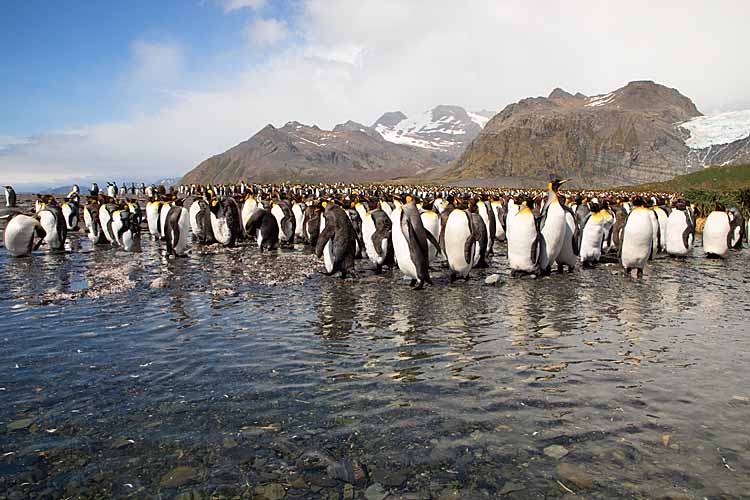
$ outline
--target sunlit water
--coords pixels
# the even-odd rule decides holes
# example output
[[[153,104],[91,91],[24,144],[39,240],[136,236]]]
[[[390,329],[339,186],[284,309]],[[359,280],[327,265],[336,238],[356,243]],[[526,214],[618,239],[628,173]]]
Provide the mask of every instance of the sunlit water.
[[[740,497],[750,492],[750,367],[748,251],[734,252],[728,260],[705,260],[699,247],[687,260],[661,258],[650,264],[642,280],[626,278],[615,264],[534,280],[509,278],[503,245],[488,271],[473,271],[471,280],[448,285],[445,269],[436,264],[435,286],[413,292],[397,272],[376,276],[359,260],[357,278],[342,280],[313,273],[321,268],[304,246],[263,257],[252,247],[229,252],[195,252],[185,260],[165,261],[157,244],[146,239],[142,255],[93,247],[78,235],[66,255],[35,254],[32,259],[12,259],[0,249],[0,490],[28,497],[98,496],[169,497],[188,491],[207,496],[283,494],[288,498],[338,498],[353,492],[323,470],[307,466],[303,457],[318,453],[332,462],[350,460],[367,468],[367,479],[355,485],[355,497],[376,483],[396,496],[459,498],[510,496],[521,498],[561,497],[573,491],[592,497],[655,497],[682,492],[697,498]],[[265,272],[261,277],[250,268],[260,262],[273,271],[275,261],[297,280]],[[169,276],[169,288],[152,290],[149,283],[158,276]],[[497,288],[483,283],[489,271],[502,274]],[[180,465],[185,477],[170,483],[169,472]],[[574,465],[578,478],[560,469],[560,464]]]

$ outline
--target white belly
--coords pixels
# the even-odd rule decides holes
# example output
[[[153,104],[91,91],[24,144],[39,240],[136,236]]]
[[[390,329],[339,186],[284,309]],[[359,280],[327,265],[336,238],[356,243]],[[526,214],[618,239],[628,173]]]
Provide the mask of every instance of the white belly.
[[[434,236],[437,241],[440,235],[440,223],[438,215],[435,212],[429,211],[423,213],[420,215],[424,228]],[[430,262],[434,261],[440,251],[435,245],[428,241],[428,261]]]
[[[493,215],[495,218],[496,225],[495,230],[495,238],[499,241],[504,241],[506,238],[505,230],[503,227],[502,220],[501,220],[497,211],[498,205],[494,204],[492,205],[493,211]]]
[[[642,208],[635,208],[629,217],[623,231],[621,258],[622,266],[627,269],[644,269],[653,249],[653,237],[654,231],[652,222],[655,218],[653,214],[650,210]]]
[[[297,204],[292,205],[292,211],[295,218],[295,236],[298,238],[304,238],[304,230],[303,226],[304,218],[304,214],[303,205]]]
[[[362,230],[366,253],[371,262],[376,265],[382,265],[385,260],[385,251],[382,258],[378,253],[372,240],[372,237],[377,230],[370,214],[366,214],[362,220]]]
[[[246,200],[243,204],[241,214],[243,228],[247,227],[248,222],[252,216],[258,208],[258,203],[254,200]]]
[[[200,210],[200,205],[198,201],[194,201],[191,205],[189,211],[189,217],[190,227],[193,234],[197,236],[199,235],[197,219],[198,214]]]
[[[556,263],[566,265],[570,267],[574,267],[577,259],[573,247],[573,237],[575,229],[575,223],[574,216],[567,212],[564,213],[565,221],[565,229],[561,249],[556,260]]]
[[[400,220],[402,211],[401,206],[391,211],[392,229],[392,239],[393,243],[395,260],[399,268],[404,275],[413,279],[418,279],[416,266],[412,260],[409,248],[409,243],[403,233]]]
[[[444,238],[446,258],[450,269],[460,277],[466,277],[469,273],[474,263],[473,255],[472,262],[467,262],[465,255],[465,247],[466,241],[471,237],[471,233],[466,211],[455,209],[450,214],[446,222]]]
[[[10,220],[7,225],[4,232],[4,244],[11,256],[16,257],[26,256],[31,254],[32,244],[36,225],[36,221],[31,217],[24,215],[17,215]]]
[[[663,209],[657,207],[654,209],[655,215],[656,213],[660,233],[659,250],[663,252],[666,251],[668,235],[668,217],[666,213]]]
[[[166,222],[171,206],[169,205],[163,205],[160,210],[159,214],[160,224],[160,236],[165,238],[166,230]]]
[[[282,227],[282,221],[284,218],[284,213],[280,206],[274,205],[271,210],[272,214],[276,220],[279,228],[279,236],[282,241],[287,241],[290,235],[287,235],[284,231]]]
[[[565,224],[565,213],[558,201],[553,203],[549,206],[544,227],[542,228],[541,233],[544,239],[546,255],[543,260],[551,264],[556,260],[561,250],[566,229]],[[542,263],[542,267],[546,267],[546,263]]]
[[[488,213],[486,205],[483,201],[480,201],[478,205],[478,212],[483,221],[485,225],[485,230],[487,235],[488,245],[494,237],[494,235],[490,233],[490,219],[488,218],[492,215]]]
[[[712,212],[706,220],[703,233],[703,246],[705,252],[722,257],[726,255],[729,249],[727,240],[730,229],[729,218],[725,212]]]
[[[231,240],[231,232],[225,217],[216,217],[212,212],[210,217],[213,233],[216,240],[223,245],[228,245]]]
[[[188,210],[184,208],[180,208],[180,215],[178,220],[179,234],[179,238],[173,245],[176,254],[182,256],[186,254],[188,246],[189,218]]]
[[[652,249],[653,251],[652,255],[655,256],[657,255],[659,250],[659,246],[660,230],[657,216],[653,210],[649,210],[649,214],[651,223],[652,231]]]
[[[39,219],[40,223],[46,232],[45,241],[49,248],[56,250],[62,249],[59,239],[59,235],[57,229],[56,220],[54,214],[43,209],[39,214]]]
[[[332,249],[332,240],[329,240],[325,245],[323,250],[323,254],[324,264],[325,268],[328,273],[332,272],[334,264],[334,259]],[[322,233],[325,226],[325,217],[321,216],[320,221],[320,233]]]
[[[509,266],[513,271],[532,272],[537,270],[536,264],[531,258],[531,250],[537,236],[537,232],[535,222],[533,216],[530,211],[525,210],[514,215],[508,215],[507,239],[508,251],[508,260]]]
[[[686,256],[690,251],[692,247],[692,238],[688,236],[688,245],[686,248],[683,238],[683,234],[688,226],[685,212],[680,210],[675,209],[670,214],[667,220],[666,229],[666,250],[669,255],[676,256]]]
[[[595,222],[595,221],[590,218],[584,228],[582,233],[580,253],[580,258],[581,262],[592,263],[598,262],[601,257],[601,250],[604,237],[604,226]]]
[[[147,221],[149,231],[151,235],[158,238],[160,234],[158,227],[160,215],[159,205],[155,204],[149,204],[146,209]]]

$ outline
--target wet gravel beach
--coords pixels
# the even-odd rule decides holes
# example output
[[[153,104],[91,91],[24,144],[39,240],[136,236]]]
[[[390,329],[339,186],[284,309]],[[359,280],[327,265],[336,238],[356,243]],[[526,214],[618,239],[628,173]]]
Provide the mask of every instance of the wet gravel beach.
[[[497,245],[489,270],[472,270],[470,281],[448,284],[447,271],[438,263],[432,273],[435,285],[414,292],[398,271],[375,275],[367,261],[357,261],[356,276],[345,280],[321,276],[322,264],[304,244],[262,255],[257,248],[194,247],[186,259],[164,259],[163,244],[143,235],[143,253],[131,254],[107,247],[93,247],[82,232],[70,234],[66,254],[35,252],[33,258],[13,259],[0,247],[0,499],[49,498],[266,498],[382,499],[387,498],[746,498],[750,489],[750,386],[747,381],[750,362],[750,253],[747,248],[723,260],[706,260],[699,246],[688,259],[659,258],[649,264],[642,280],[626,278],[615,262],[535,280],[509,277],[504,245]]]

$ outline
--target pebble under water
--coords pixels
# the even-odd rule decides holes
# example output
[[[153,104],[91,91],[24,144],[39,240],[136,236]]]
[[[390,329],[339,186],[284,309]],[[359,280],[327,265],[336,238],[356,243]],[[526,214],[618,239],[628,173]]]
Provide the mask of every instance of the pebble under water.
[[[357,278],[344,280],[319,275],[322,265],[304,245],[262,256],[256,248],[195,248],[188,258],[165,261],[157,244],[144,237],[142,254],[91,246],[81,233],[70,238],[70,252],[59,255],[37,252],[32,259],[12,259],[0,248],[0,498],[307,498],[560,498],[738,498],[750,492],[750,388],[747,377],[750,364],[748,250],[733,252],[727,260],[706,260],[699,246],[687,260],[660,258],[650,264],[642,280],[626,278],[616,263],[535,280],[510,278],[502,244],[488,271],[473,270],[471,280],[448,285],[447,272],[437,263],[432,287],[413,292],[398,271],[374,276],[367,261],[357,262]],[[153,279],[166,276],[166,288],[150,288]],[[483,279],[494,271],[501,275],[495,287]]]

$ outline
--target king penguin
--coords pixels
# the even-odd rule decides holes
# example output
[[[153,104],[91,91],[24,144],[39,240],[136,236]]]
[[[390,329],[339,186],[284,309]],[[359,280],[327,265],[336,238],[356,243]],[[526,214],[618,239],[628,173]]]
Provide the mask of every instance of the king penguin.
[[[161,239],[161,223],[160,214],[162,203],[159,199],[152,195],[146,205],[146,216],[149,232],[155,241]]]
[[[566,226],[561,249],[555,261],[558,272],[562,272],[564,266],[568,268],[568,272],[574,272],[580,253],[580,226],[573,210],[565,204],[561,198],[561,206],[565,212],[565,222]]]
[[[506,228],[508,263],[511,270],[511,275],[516,276],[523,274],[537,274],[540,270],[540,259],[544,243],[544,240],[539,230],[538,223],[530,207],[532,200],[528,200],[518,207],[518,211],[514,214],[515,208],[509,205],[509,211],[507,215]]]
[[[187,255],[188,245],[188,236],[190,229],[190,223],[188,210],[181,206],[173,206],[170,210],[166,222],[166,226],[165,235],[167,251],[167,256],[183,257]]]
[[[23,214],[13,214],[7,224],[4,231],[4,245],[8,250],[12,257],[23,257],[30,256],[33,250],[37,250],[46,237],[45,231],[39,220]],[[38,242],[34,246],[34,237],[38,238]]]
[[[304,241],[304,224],[306,205],[304,202],[294,200],[292,203],[292,212],[294,216],[295,222],[295,237],[301,241]]]
[[[425,283],[432,284],[429,274],[428,241],[439,247],[439,244],[432,234],[425,230],[414,199],[409,195],[405,205],[398,203],[391,213],[392,231],[392,239],[394,247],[394,254],[397,265],[404,275],[411,278],[414,289],[422,289]]]
[[[192,203],[189,210],[190,224],[191,231],[195,242],[199,244],[210,244],[216,241],[214,237],[211,223],[209,206],[208,202],[203,199],[199,198]]]
[[[303,226],[304,240],[309,244],[315,247],[320,230],[320,215],[321,211],[319,207],[311,204],[306,207],[305,212],[305,216]]]
[[[318,258],[323,257],[326,270],[325,274],[330,275],[340,272],[342,278],[346,278],[347,274],[353,270],[356,248],[356,234],[350,218],[344,209],[334,203],[323,202],[325,210],[321,216],[320,233],[316,245],[315,252]]]
[[[280,233],[279,234],[281,243],[285,245],[294,245],[295,228],[296,220],[288,200],[279,200],[272,203],[271,213],[273,214],[276,219],[279,226]]]
[[[380,274],[384,265],[392,269],[394,262],[394,251],[391,238],[392,232],[392,226],[391,221],[387,214],[380,208],[373,210],[367,211],[362,203],[358,203],[355,207],[360,213],[362,220],[362,227],[363,239],[367,255],[370,260],[375,266],[375,273]]]
[[[235,200],[230,197],[225,197],[221,199],[214,198],[210,202],[210,219],[214,237],[221,244],[226,247],[234,247],[236,242],[240,238],[241,224],[241,217],[238,206]]]
[[[67,231],[78,231],[79,219],[79,195],[71,193],[67,199],[61,205],[61,209],[66,225]]]
[[[428,210],[423,211],[420,215],[425,230],[431,234],[437,242],[439,239],[441,230],[440,225],[440,219],[438,214],[433,210],[431,205]],[[441,251],[439,246],[435,246],[428,240],[428,260],[431,264],[435,260]]]
[[[496,234],[496,218],[490,200],[481,198],[477,202],[477,212],[483,221],[486,230],[487,244],[486,255],[490,256],[494,254],[494,242]]]
[[[710,258],[724,258],[728,252],[732,245],[733,237],[733,232],[731,215],[726,211],[722,205],[717,204],[716,209],[710,213],[706,219],[703,231],[703,245],[706,256]]]
[[[655,213],[645,206],[642,199],[636,198],[633,202],[633,207],[627,217],[620,237],[619,256],[626,275],[630,275],[631,271],[635,269],[639,278],[643,275],[643,271],[654,250],[653,245]]]
[[[12,208],[16,207],[17,201],[16,193],[11,185],[4,186],[5,192],[6,208]]]
[[[567,225],[565,219],[565,211],[559,200],[557,192],[560,186],[569,180],[553,179],[548,185],[548,191],[544,206],[541,212],[540,232],[544,240],[543,250],[540,261],[540,267],[543,273],[548,274],[552,265],[556,260],[562,248],[567,231]]]
[[[41,224],[46,234],[44,239],[45,243],[51,250],[58,251],[63,251],[67,232],[67,227],[61,209],[53,199],[43,205],[41,209],[37,214],[37,218]]]
[[[666,232],[666,250],[668,254],[673,257],[685,257],[692,251],[695,234],[695,224],[691,213],[685,200],[677,200],[667,219]]]
[[[99,245],[109,243],[104,233],[99,217],[99,205],[96,199],[93,199],[83,208],[84,222],[88,235],[89,240],[95,245]]]
[[[580,245],[580,260],[584,267],[591,266],[599,262],[602,252],[605,237],[609,229],[614,224],[614,218],[606,208],[600,208],[598,204],[592,204],[589,211],[588,207],[583,220]]]
[[[447,261],[450,271],[450,282],[455,281],[457,277],[468,281],[469,272],[478,263],[480,256],[480,249],[473,226],[471,214],[465,210],[449,205],[440,216],[445,220],[440,233],[440,247]]]
[[[135,219],[135,215],[127,208],[123,208],[112,212],[112,218],[109,224],[111,232],[114,238],[114,244],[128,252],[141,252],[140,233],[140,228]]]
[[[279,239],[279,228],[276,219],[272,214],[270,209],[267,209],[262,207],[255,210],[249,220],[245,228],[248,237],[255,237],[257,244],[261,251],[272,250],[278,247]]]

